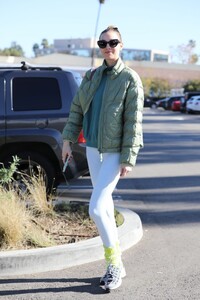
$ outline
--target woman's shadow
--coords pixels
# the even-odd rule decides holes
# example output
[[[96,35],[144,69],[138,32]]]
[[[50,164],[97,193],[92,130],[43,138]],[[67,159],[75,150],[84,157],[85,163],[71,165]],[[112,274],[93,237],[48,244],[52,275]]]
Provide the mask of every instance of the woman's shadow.
[[[13,279],[0,279],[0,296],[28,295],[32,294],[32,295],[48,293],[61,293],[65,292],[86,293],[96,295],[104,294],[107,292],[101,288],[100,289],[99,282],[99,277],[94,278],[68,278],[70,279],[64,278],[45,278],[37,279],[27,278],[19,279],[21,278]],[[2,285],[6,285],[6,290],[1,290]],[[37,289],[37,282],[39,287]],[[41,288],[41,282],[43,285]],[[73,282],[75,285],[71,285]],[[8,285],[11,287],[8,289]],[[75,283],[80,283],[78,285]],[[62,283],[62,286],[59,284]],[[44,283],[46,286],[44,287]],[[67,284],[67,286],[64,285]],[[32,283],[32,288],[31,286]],[[26,287],[27,284],[27,289]]]

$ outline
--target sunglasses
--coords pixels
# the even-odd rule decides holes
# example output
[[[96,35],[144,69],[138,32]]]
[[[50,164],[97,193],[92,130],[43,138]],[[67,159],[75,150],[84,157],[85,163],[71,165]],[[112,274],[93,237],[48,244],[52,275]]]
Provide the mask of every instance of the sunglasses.
[[[97,43],[99,47],[99,48],[103,49],[107,47],[107,45],[108,43],[111,48],[115,48],[119,43],[122,43],[117,39],[113,39],[109,41],[108,42],[104,40],[101,40],[97,41]]]

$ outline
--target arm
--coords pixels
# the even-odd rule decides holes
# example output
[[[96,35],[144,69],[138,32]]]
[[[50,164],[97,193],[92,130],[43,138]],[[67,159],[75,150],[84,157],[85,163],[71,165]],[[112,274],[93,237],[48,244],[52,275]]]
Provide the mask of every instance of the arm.
[[[140,78],[135,72],[130,74],[130,83],[128,88],[125,102],[124,113],[124,123],[123,130],[122,147],[121,154],[122,174],[124,167],[129,166],[134,166],[136,163],[137,156],[140,148],[143,146],[142,123],[142,116],[144,96],[143,93],[143,87]]]
[[[84,111],[83,113],[84,106],[86,106],[88,94],[88,92],[90,89],[90,84],[91,70],[87,71],[77,92],[73,100],[71,105],[69,117],[65,126],[62,134],[63,140],[67,140],[73,142],[71,143],[75,143],[77,140],[81,130],[82,129],[83,117]]]

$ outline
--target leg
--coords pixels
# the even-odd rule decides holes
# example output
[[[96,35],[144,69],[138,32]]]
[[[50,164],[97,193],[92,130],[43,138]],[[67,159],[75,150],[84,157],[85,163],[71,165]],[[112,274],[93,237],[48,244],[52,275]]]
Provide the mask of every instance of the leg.
[[[120,286],[123,278],[126,274],[125,270],[121,261],[121,252],[118,240],[118,236],[114,213],[114,205],[112,197],[112,193],[120,177],[120,172],[119,153],[107,153],[103,154],[102,161],[100,160],[100,156],[96,148],[87,148],[87,155],[89,168],[93,186],[93,192],[90,201],[89,213],[95,222],[104,245],[104,249],[107,268],[105,275],[100,280],[100,286],[108,290],[116,288]]]
[[[97,149],[87,147],[87,157],[93,185],[93,192],[90,200],[90,204],[89,211],[90,215],[94,220],[105,247],[115,247],[116,243],[118,240],[117,230],[114,215],[114,206],[112,197],[112,193],[119,179],[120,173],[119,153],[104,153],[103,156],[102,163],[100,160],[100,156]]]

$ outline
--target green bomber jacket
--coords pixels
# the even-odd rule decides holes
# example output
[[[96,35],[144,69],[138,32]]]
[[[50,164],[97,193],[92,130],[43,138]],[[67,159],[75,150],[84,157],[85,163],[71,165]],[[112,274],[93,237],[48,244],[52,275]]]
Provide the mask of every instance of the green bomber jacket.
[[[109,152],[120,152],[120,163],[134,166],[139,150],[143,145],[142,120],[142,115],[144,99],[143,88],[140,78],[136,72],[124,64],[120,58],[119,58],[115,66],[109,71],[107,71],[107,79],[102,100],[102,105],[99,119],[98,140],[98,149],[100,153]],[[97,88],[99,86],[103,72],[107,67],[105,60],[102,65],[96,69],[91,76],[91,70],[87,71],[77,92],[72,102],[69,117],[62,133],[63,140],[68,140],[73,143],[77,141],[80,132],[82,128],[84,116],[88,110]]]

